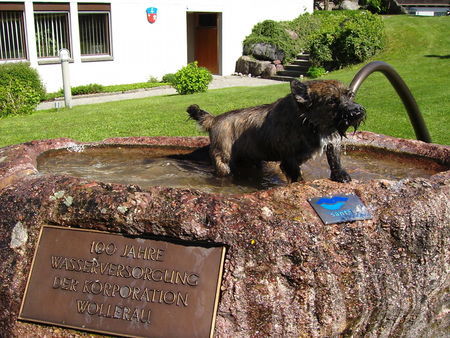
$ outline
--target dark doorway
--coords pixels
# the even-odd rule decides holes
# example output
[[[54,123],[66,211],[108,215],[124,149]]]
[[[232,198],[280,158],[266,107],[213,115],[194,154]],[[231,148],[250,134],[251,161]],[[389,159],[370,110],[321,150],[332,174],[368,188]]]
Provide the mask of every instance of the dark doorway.
[[[197,61],[199,66],[207,68],[212,74],[220,74],[220,49],[221,13],[200,13],[196,12],[187,14],[188,50],[188,62]]]

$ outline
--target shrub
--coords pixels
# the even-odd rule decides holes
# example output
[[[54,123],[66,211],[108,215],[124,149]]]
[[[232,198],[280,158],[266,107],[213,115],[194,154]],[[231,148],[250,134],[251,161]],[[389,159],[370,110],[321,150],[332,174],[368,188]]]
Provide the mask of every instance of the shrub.
[[[292,42],[295,44],[295,50],[296,54],[306,50],[309,46],[311,40],[314,35],[314,33],[320,29],[321,19],[317,16],[306,13],[299,16],[293,20],[286,23],[287,28],[291,30],[297,34],[298,38]]]
[[[335,35],[331,32],[323,32],[317,35],[315,39],[311,40],[309,47],[310,60],[313,65],[317,67],[322,66],[330,70],[335,68],[336,64],[332,47],[333,47],[335,39]]]
[[[75,96],[78,95],[83,95],[99,93],[105,92],[105,87],[99,84],[90,84],[86,85],[82,85],[73,87],[71,87],[71,94]],[[55,95],[47,95],[46,100],[53,99],[53,98],[58,97],[64,96],[64,91],[65,90],[61,89],[56,93],[53,94]]]
[[[19,114],[27,114],[32,112],[40,101],[41,100],[45,99],[45,89],[41,80],[36,70],[30,67],[29,63],[21,62],[16,63],[8,63],[0,65],[0,116],[14,115]]]
[[[4,117],[10,115],[28,114],[32,113],[41,99],[39,93],[30,85],[20,79],[10,79],[8,83],[0,85],[0,117]]]
[[[38,73],[34,68],[30,67],[29,63],[25,62],[17,62],[15,63],[7,63],[0,65],[0,86],[5,86],[9,85],[11,79],[16,79],[25,84],[33,88],[38,93],[40,98],[44,100],[46,93],[45,88],[42,82]]]
[[[322,76],[326,74],[326,70],[322,67],[315,67],[313,66],[309,68],[307,72],[307,76],[311,78],[317,78]]]
[[[385,14],[395,12],[395,10],[391,7],[391,3],[387,0],[361,0],[361,5],[368,10],[373,13],[381,14]]]
[[[202,67],[198,67],[197,61],[195,61],[182,68],[174,74],[174,81],[171,83],[178,93],[182,95],[195,93],[200,92],[205,92],[207,89],[209,84],[212,80],[212,75],[207,69]]]
[[[82,95],[99,93],[104,92],[104,88],[102,85],[98,84],[87,84],[89,85],[84,85],[72,87],[71,90],[72,95]]]
[[[314,66],[322,66],[329,70],[340,68],[352,64],[363,62],[378,53],[384,46],[385,37],[384,32],[384,26],[380,16],[372,14],[367,11],[334,11],[332,12],[316,14],[321,20],[321,28],[310,41],[309,48],[312,62]]]
[[[380,16],[374,15],[368,12],[361,12],[361,15],[355,16],[350,20],[343,21],[341,36],[336,40],[337,58],[342,64],[353,64],[362,62],[368,59],[374,55],[384,47],[384,36],[383,31],[384,27]]]
[[[165,74],[162,78],[162,81],[160,82],[166,83],[170,83],[170,84],[174,83],[175,75],[174,73],[167,73],[169,74]]]
[[[250,35],[244,39],[244,54],[251,54],[252,47],[257,43],[267,43],[283,51],[286,56],[282,63],[290,62],[298,53],[306,50],[310,52],[312,62],[314,66],[322,66],[329,70],[340,68],[347,65],[365,61],[380,51],[384,45],[384,27],[381,17],[366,11],[355,11],[346,10],[342,11],[318,11],[313,14],[304,14],[291,21],[281,22],[266,20],[254,26]]]

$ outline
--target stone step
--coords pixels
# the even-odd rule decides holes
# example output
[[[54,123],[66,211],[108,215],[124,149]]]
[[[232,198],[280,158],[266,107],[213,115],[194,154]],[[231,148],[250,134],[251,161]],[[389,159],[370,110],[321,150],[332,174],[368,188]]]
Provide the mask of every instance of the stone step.
[[[311,65],[311,61],[310,63],[309,58],[308,60],[304,59],[296,59],[292,61],[290,65],[295,65],[308,67],[308,69]]]
[[[296,59],[301,60],[309,60],[310,56],[310,54],[308,53],[300,53],[302,54],[298,54],[296,57]]]
[[[277,75],[284,76],[289,76],[295,78],[300,77],[298,76],[305,75],[306,73],[306,71],[298,71],[286,70],[282,70],[284,71],[279,71],[278,70]]]
[[[300,64],[302,65],[294,64],[289,64],[284,67],[285,70],[301,72],[307,72],[310,66],[310,64]]]
[[[283,71],[278,71],[276,75],[270,78],[279,81],[291,81],[296,78],[298,78],[302,76],[306,76],[306,74],[311,64],[309,60],[309,53],[302,53],[297,55],[296,59],[289,64],[285,66]]]
[[[290,82],[295,78],[290,76],[284,76],[276,75],[270,78],[273,80],[282,81],[289,82]]]

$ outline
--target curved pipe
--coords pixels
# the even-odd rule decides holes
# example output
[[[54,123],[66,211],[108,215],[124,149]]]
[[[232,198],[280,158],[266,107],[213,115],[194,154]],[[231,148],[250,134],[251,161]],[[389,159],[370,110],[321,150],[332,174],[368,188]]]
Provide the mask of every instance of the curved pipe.
[[[357,91],[364,80],[371,74],[376,71],[382,72],[388,79],[400,97],[407,111],[416,135],[416,139],[429,143],[431,142],[431,138],[422,116],[422,115],[415,100],[406,84],[393,67],[386,63],[381,61],[374,61],[363,67],[355,76],[350,85],[350,89],[353,97],[355,96]]]

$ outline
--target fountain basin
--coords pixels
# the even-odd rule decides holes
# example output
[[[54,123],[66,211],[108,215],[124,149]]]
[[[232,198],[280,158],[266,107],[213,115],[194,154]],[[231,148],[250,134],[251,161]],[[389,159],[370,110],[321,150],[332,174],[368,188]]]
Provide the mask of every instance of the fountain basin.
[[[267,163],[260,174],[255,176],[256,168],[247,168],[250,173],[245,177],[216,177],[210,160],[207,147],[192,151],[192,148],[179,146],[111,145],[87,145],[74,151],[72,147],[46,151],[37,157],[37,170],[42,174],[68,175],[102,182],[138,185],[145,189],[155,186],[198,189],[208,193],[231,194],[249,193],[287,184],[276,163]],[[449,168],[440,161],[421,156],[384,150],[373,147],[357,145],[347,145],[342,162],[354,180],[365,181],[373,179],[388,179],[395,180],[418,177],[428,178]],[[323,155],[309,161],[302,166],[304,181],[310,181],[328,178],[330,174],[325,156]]]
[[[450,261],[450,194],[449,147],[361,132],[349,137],[346,144],[349,153],[363,148],[368,153],[392,154],[433,167],[433,171],[416,177],[356,179],[347,184],[333,182],[323,176],[303,182],[287,185],[283,183],[260,190],[222,194],[189,187],[141,186],[105,182],[90,178],[38,172],[39,156],[49,156],[44,152],[68,148],[75,152],[88,148],[135,145],[187,153],[208,144],[208,138],[121,138],[86,144],[66,139],[37,141],[0,149],[0,271],[4,286],[0,291],[0,325],[7,335],[47,334],[82,335],[79,331],[60,329],[17,321],[17,317],[40,227],[45,224],[86,228],[126,234],[225,245],[227,249],[215,335],[220,336],[300,336],[367,335],[444,336],[450,325],[447,313]],[[309,198],[349,193],[358,195],[374,216],[370,220],[324,225],[307,202]]]

